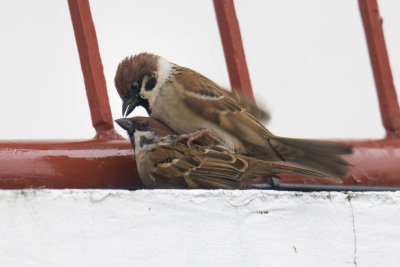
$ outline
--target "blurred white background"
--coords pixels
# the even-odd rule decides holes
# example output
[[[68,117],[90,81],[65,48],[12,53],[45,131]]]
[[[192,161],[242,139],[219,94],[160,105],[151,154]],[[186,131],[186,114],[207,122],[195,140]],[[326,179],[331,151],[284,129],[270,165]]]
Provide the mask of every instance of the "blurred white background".
[[[277,0],[273,1],[257,0],[236,0],[235,3],[254,91],[258,102],[271,110],[273,118],[268,128],[276,134],[287,136],[322,138],[378,138],[384,135],[363,29],[356,0]],[[0,108],[2,124],[0,131],[0,139],[82,139],[94,137],[91,121],[67,1],[3,1],[0,11],[0,74]],[[149,51],[161,55],[175,63],[195,69],[222,85],[229,86],[229,81],[213,7],[212,1],[155,0],[145,1],[90,1],[102,58],[114,120],[121,116],[121,102],[114,88],[113,79],[117,65],[124,56],[144,51]],[[384,28],[391,61],[395,84],[399,85],[400,57],[399,11],[400,2],[395,0],[380,0],[380,11],[384,19]],[[145,113],[141,110],[133,113],[137,115]]]

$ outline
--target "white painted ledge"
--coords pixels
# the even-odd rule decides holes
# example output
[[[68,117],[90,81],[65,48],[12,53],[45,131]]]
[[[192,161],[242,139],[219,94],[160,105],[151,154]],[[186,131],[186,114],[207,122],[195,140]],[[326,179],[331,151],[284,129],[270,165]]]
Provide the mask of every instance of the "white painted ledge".
[[[132,192],[120,190],[24,190],[20,191],[0,191],[0,266],[397,266],[400,261],[400,192],[390,193],[356,193],[352,194],[332,193],[305,193],[250,190],[246,191],[200,190],[185,191],[173,190],[145,190]]]

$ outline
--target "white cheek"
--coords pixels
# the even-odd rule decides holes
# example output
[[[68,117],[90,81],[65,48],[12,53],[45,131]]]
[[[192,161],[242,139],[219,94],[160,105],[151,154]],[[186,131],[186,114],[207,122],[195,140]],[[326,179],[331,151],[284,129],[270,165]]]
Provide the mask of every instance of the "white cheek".
[[[134,134],[135,146],[135,153],[139,153],[139,152],[141,149],[139,145],[140,135],[141,134],[136,131]]]
[[[157,66],[157,83],[154,89],[149,91],[144,90],[144,88],[141,89],[141,94],[142,98],[147,99],[148,99],[150,106],[153,106],[157,98],[161,93],[162,95],[162,89],[166,81],[169,79],[173,69],[173,64],[161,57],[158,59]]]
[[[173,64],[161,57],[158,60],[157,66],[158,72],[158,81],[160,84],[164,84],[167,79],[168,81],[168,79],[171,74],[172,70],[172,66]]]
[[[156,85],[154,89],[149,91],[144,90],[144,88],[143,87],[140,94],[143,99],[147,99],[149,102],[150,106],[153,106],[154,103],[156,98],[160,95],[161,90],[160,86]]]
[[[140,146],[140,140],[142,136],[146,137],[148,139],[154,139],[155,137],[153,132],[147,131],[145,132],[137,131],[134,133],[135,147],[135,153],[139,154],[142,151],[150,150],[154,148],[156,146],[156,142],[155,142],[151,144],[145,144],[142,146]]]

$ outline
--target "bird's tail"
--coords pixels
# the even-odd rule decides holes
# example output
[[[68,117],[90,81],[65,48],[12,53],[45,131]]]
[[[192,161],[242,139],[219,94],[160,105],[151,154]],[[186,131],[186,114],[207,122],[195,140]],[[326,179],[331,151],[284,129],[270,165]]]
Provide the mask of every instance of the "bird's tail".
[[[336,183],[340,183],[343,181],[337,178],[327,177],[326,174],[317,171],[302,167],[296,166],[291,165],[290,163],[282,162],[271,161],[253,160],[254,161],[249,161],[251,173],[248,175],[250,178],[257,177],[268,177],[281,174],[292,174],[307,177],[322,179],[328,179]]]
[[[317,171],[323,173],[329,177],[339,179],[344,177],[349,169],[349,163],[340,156],[352,153],[352,148],[346,145],[333,142],[314,140],[296,139],[273,136],[268,140],[275,151],[282,159],[284,161],[295,163]]]

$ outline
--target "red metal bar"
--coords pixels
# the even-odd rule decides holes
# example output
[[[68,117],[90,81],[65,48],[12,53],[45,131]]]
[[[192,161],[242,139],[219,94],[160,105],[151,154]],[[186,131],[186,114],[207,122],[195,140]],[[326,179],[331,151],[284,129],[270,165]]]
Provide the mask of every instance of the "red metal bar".
[[[143,186],[137,172],[135,159],[129,141],[125,140],[108,140],[101,141],[97,140],[68,142],[64,141],[27,141],[23,142],[19,141],[0,141],[0,189],[42,188],[131,188]],[[400,140],[391,140],[386,139],[375,141],[365,141],[345,142],[354,146],[354,154],[346,158],[354,166],[344,181],[344,185],[400,186],[400,174],[399,170],[400,154]],[[282,182],[288,183],[298,183],[321,184],[325,181],[289,175],[283,175]]]
[[[228,69],[230,81],[232,89],[243,93],[254,101],[254,98],[249,73],[246,62],[240,31],[239,24],[236,15],[233,0],[214,0],[214,6],[219,28],[221,38],[224,50],[225,57]]]
[[[68,0],[69,7],[77,45],[80,58],[81,66],[84,78],[87,96],[90,109],[93,127],[96,129],[96,138],[121,138],[114,129],[110,106],[109,102],[104,74],[95,30],[88,0]]]
[[[81,141],[23,141],[19,140],[13,141],[0,141],[0,189],[42,188],[130,188],[142,185],[138,176],[133,150],[129,142],[125,140],[98,140]]]
[[[387,51],[384,36],[382,25],[383,20],[379,13],[378,5],[376,0],[359,0],[359,6],[367,41],[374,77],[378,95],[382,120],[388,137],[400,138],[400,111],[396,91],[394,85]]]
[[[352,167],[348,175],[344,180],[343,185],[360,185],[383,186],[400,186],[400,168],[399,164],[400,160],[400,139],[383,139],[381,140],[349,141],[343,141],[343,143],[354,146],[354,150],[353,154],[345,157]],[[288,183],[324,183],[324,181],[318,181],[314,179],[305,179],[298,176],[285,176],[282,180]]]

